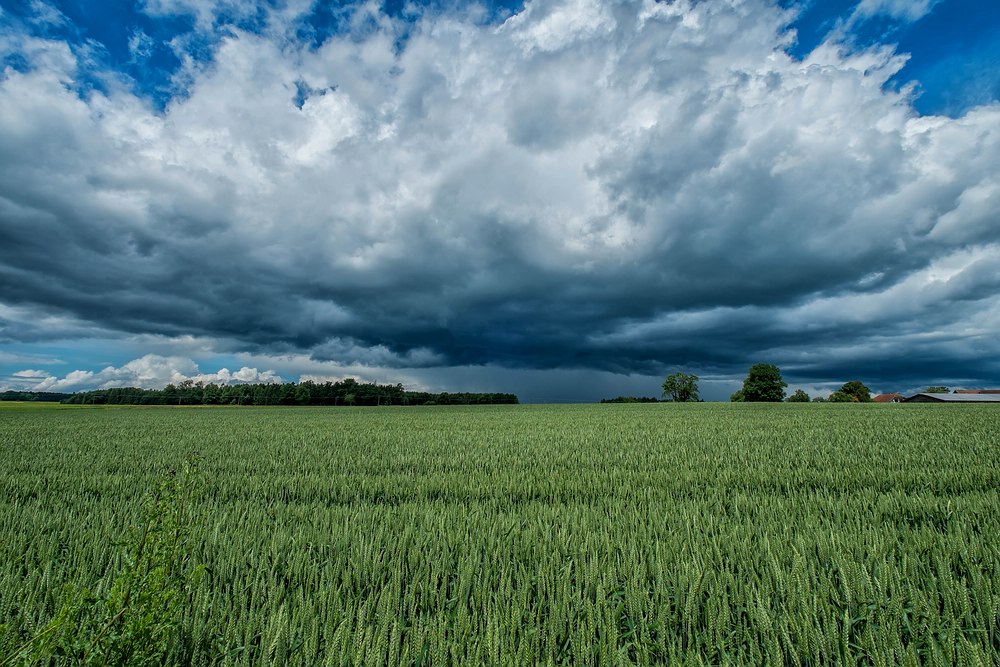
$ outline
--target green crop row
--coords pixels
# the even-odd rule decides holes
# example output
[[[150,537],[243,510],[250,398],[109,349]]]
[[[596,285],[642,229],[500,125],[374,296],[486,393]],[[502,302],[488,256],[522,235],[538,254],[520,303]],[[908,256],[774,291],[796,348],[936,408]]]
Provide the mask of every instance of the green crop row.
[[[199,665],[696,665],[1000,665],[1000,411],[993,406],[879,405],[627,405],[398,408],[151,408],[0,411],[0,659],[15,664],[76,664],[72,655],[38,659],[18,650],[54,621],[72,590],[111,591],[120,577],[152,491],[194,451],[201,461],[185,501],[193,522],[183,562],[203,566],[204,576],[188,581],[163,661]]]

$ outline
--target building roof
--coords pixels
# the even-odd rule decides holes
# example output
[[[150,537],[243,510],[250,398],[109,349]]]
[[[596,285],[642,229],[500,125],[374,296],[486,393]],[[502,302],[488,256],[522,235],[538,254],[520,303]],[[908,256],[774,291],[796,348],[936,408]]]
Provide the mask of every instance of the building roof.
[[[904,400],[907,402],[914,401],[923,397],[925,401],[928,399],[938,402],[967,403],[1000,403],[1000,394],[969,394],[947,393],[919,393]]]
[[[996,394],[1000,395],[1000,389],[958,389],[953,393],[962,394],[985,394],[987,395]]]
[[[874,402],[881,403],[898,402],[904,400],[905,398],[902,394],[898,393],[887,393],[885,394],[881,394],[876,396],[872,399]]]

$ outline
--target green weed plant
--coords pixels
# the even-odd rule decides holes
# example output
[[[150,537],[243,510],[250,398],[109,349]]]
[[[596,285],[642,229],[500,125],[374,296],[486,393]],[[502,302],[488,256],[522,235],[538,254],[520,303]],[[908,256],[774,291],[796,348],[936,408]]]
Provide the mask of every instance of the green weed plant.
[[[120,553],[111,575],[98,580],[93,588],[77,584],[64,584],[64,602],[53,618],[39,631],[0,660],[0,665],[59,665],[143,667],[173,663],[182,657],[175,642],[180,631],[185,607],[204,574],[204,568],[192,562],[189,552],[193,531],[190,497],[193,473],[197,466],[198,455],[188,455],[180,472],[172,468],[147,496],[131,541],[119,543]],[[0,636],[8,630],[8,626],[0,626]]]

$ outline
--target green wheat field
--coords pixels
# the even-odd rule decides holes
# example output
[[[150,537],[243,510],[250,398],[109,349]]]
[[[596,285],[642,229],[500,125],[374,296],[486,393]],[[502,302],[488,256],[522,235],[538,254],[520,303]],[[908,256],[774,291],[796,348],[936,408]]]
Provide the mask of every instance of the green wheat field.
[[[829,405],[693,404],[380,408],[42,408],[0,404],[0,664],[140,664],[141,640],[160,647],[147,664],[299,665],[999,665],[1000,657],[1000,409],[991,405]],[[141,605],[168,609],[170,616],[157,627]],[[155,566],[140,578],[138,561],[148,557]]]

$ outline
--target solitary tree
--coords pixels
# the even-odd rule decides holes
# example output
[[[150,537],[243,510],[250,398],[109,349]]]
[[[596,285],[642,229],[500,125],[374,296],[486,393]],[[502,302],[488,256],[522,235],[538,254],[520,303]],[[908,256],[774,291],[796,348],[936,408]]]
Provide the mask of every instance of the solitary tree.
[[[860,381],[856,380],[845,383],[837,393],[845,395],[852,402],[872,402],[872,400],[869,388]]]
[[[949,388],[944,386],[930,386],[925,389],[924,393],[949,393]]]
[[[730,399],[734,401],[759,402],[780,402],[784,400],[786,383],[783,379],[777,366],[770,364],[754,364],[750,369],[741,389]]]
[[[787,398],[787,402],[810,402],[811,400],[809,395],[805,391],[801,389],[797,389],[792,395]]]
[[[662,396],[674,402],[695,402],[700,400],[698,385],[698,375],[675,372],[667,377],[663,383],[663,392]]]

